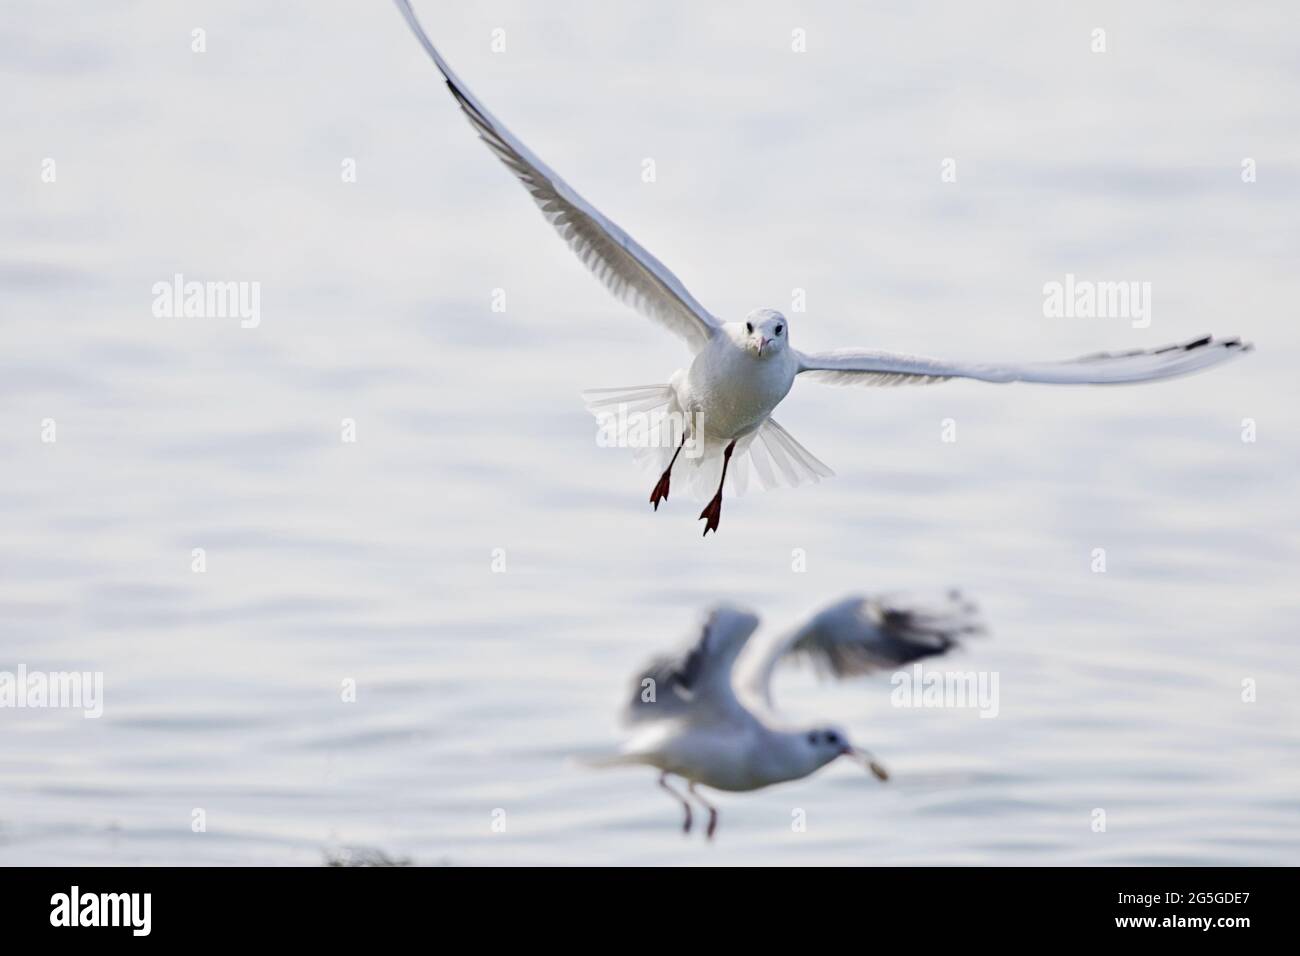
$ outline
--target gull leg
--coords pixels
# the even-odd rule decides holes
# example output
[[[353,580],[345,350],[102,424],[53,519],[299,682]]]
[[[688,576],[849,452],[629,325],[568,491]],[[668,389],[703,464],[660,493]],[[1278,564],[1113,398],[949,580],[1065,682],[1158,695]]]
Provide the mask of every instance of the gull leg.
[[[706,837],[711,840],[713,837],[718,825],[718,813],[715,807],[701,796],[695,788],[695,784],[693,781],[688,784],[688,791],[702,806],[708,810],[709,816],[706,832]]]
[[[686,439],[684,432],[682,438],[667,468],[652,491],[650,500],[656,512],[660,500],[668,500],[669,494],[670,475],[675,462],[683,447]]]
[[[722,503],[723,488],[730,459],[735,447],[734,439],[724,448],[724,460],[721,477],[717,493],[702,512],[699,518],[706,521],[705,537],[711,529],[716,532],[718,528]]]
[[[668,771],[663,771],[657,784],[682,804],[685,812],[683,826],[683,832],[689,834],[692,824],[692,812],[690,804],[685,798],[668,784]]]

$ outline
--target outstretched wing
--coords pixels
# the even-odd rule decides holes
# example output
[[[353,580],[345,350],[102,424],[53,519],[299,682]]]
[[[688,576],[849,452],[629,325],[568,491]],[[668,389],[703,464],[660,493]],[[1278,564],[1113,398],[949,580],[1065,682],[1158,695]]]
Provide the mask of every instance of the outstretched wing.
[[[676,718],[702,710],[722,719],[735,714],[741,709],[732,686],[732,670],[737,657],[758,625],[758,617],[749,612],[727,607],[719,607],[708,613],[698,636],[678,653],[656,657],[639,670],[630,689],[624,716],[628,723]]]
[[[452,94],[486,144],[526,188],[548,220],[577,255],[616,297],[669,328],[687,341],[698,352],[719,328],[720,322],[702,307],[672,272],[556,175],[492,116],[455,75],[424,32],[407,0],[395,0],[411,29],[443,75]]]
[[[819,673],[842,679],[902,665],[926,657],[942,654],[958,644],[959,638],[982,632],[976,606],[954,590],[938,600],[926,601],[896,597],[877,598],[849,597],[820,611],[802,626],[768,641],[752,643],[737,665],[736,685],[744,697],[772,709],[772,679],[778,664],[788,658],[808,658]]]
[[[1064,361],[1016,363],[985,363],[951,362],[879,351],[849,349],[809,354],[799,353],[800,372],[825,383],[840,385],[873,385],[928,384],[958,377],[998,383],[1017,381],[1056,384],[1114,384],[1153,381],[1191,373],[1220,363],[1253,348],[1237,339],[1217,339],[1207,336],[1184,343],[1155,349],[1111,353],[1103,352]]]

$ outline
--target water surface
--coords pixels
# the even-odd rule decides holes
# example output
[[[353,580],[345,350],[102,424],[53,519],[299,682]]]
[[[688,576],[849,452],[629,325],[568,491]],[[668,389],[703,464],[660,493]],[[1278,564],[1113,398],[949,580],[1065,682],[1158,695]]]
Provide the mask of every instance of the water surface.
[[[1300,844],[1297,414],[1297,23],[1288,8],[1025,4],[987,15],[961,4],[753,4],[738,10],[573,2],[419,6],[428,27],[473,89],[545,159],[678,272],[699,299],[728,319],[761,305],[789,312],[797,347],[859,345],[977,359],[1043,358],[1158,345],[1211,331],[1252,337],[1259,351],[1213,373],[1145,388],[1059,389],[956,383],[925,389],[847,390],[800,382],[782,410],[782,424],[839,473],[833,482],[728,501],[720,535],[701,542],[692,501],[646,506],[651,484],[621,452],[598,448],[579,388],[662,381],[687,358],[678,342],[608,299],[466,126],[394,10],[383,4],[23,4],[4,29],[0,233],[0,668],[103,671],[104,717],[54,710],[1,712],[0,863],[317,863],[343,846],[369,847],[418,863],[1294,864]],[[783,675],[777,695],[794,715],[842,723],[894,771],[885,787],[848,765],[760,794],[719,796],[723,829],[714,847],[680,837],[677,810],[643,771],[592,773],[575,760],[612,745],[624,683],[644,657],[685,637],[700,609],[721,598],[752,605],[779,627],[846,593],[954,586],[979,598],[992,630],[951,663],[1000,675],[1000,714],[891,708],[887,678],[820,687],[809,673]],[[1042,286],[1065,276],[1153,283],[1152,321],[1043,318]],[[151,287],[174,276],[261,283],[261,322],[153,316]],[[1089,52],[1095,26],[1107,29],[1108,52]],[[807,53],[790,51],[793,29],[807,30]]]

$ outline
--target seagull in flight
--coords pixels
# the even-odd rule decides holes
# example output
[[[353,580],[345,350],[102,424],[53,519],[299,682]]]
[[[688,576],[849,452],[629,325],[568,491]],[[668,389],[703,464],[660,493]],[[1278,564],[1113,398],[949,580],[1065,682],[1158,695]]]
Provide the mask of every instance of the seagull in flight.
[[[841,679],[898,667],[919,659],[942,654],[957,645],[961,637],[982,632],[975,606],[955,591],[937,601],[919,602],[896,598],[849,597],[825,608],[797,628],[751,641],[760,619],[747,610],[722,605],[708,613],[697,636],[678,653],[656,657],[639,670],[629,691],[623,717],[632,732],[618,753],[589,762],[596,767],[647,766],[660,770],[659,785],[678,801],[684,810],[683,832],[691,832],[693,816],[690,800],[670,784],[671,775],[685,779],[687,793],[707,811],[706,837],[712,838],[718,826],[718,810],[697,791],[698,786],[739,793],[806,777],[842,756],[859,762],[883,782],[889,774],[870,752],[854,746],[841,728],[822,724],[795,726],[782,719],[773,707],[771,685],[778,663],[807,657],[818,671]]]
[[[574,190],[497,120],[459,79],[424,32],[408,0],[394,0],[413,32],[441,73],[451,93],[485,144],[522,184],[561,237],[613,295],[682,338],[693,356],[689,366],[674,373],[667,384],[589,390],[582,395],[609,442],[632,449],[660,475],[648,499],[655,509],[668,498],[673,467],[689,469],[689,485],[698,498],[717,488],[698,518],[705,521],[704,535],[719,528],[724,483],[731,468],[733,492],[744,493],[751,464],[763,487],[815,482],[834,473],[770,417],[800,375],[830,384],[869,386],[936,383],[959,377],[993,383],[1110,384],[1156,381],[1208,368],[1251,349],[1239,339],[1207,336],[1155,349],[1093,354],[1064,361],[983,363],[941,360],[859,348],[807,354],[792,347],[790,320],[776,309],[755,309],[740,322],[724,322],[704,308],[669,269]]]

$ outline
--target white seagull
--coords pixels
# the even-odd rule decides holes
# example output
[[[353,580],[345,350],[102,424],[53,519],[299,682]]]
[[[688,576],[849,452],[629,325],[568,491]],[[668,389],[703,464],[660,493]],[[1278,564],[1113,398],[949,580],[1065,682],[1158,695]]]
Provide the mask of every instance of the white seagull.
[[[636,447],[642,460],[650,453],[659,478],[649,497],[654,508],[668,497],[671,472],[684,448],[693,490],[701,497],[716,486],[716,491],[701,514],[705,535],[718,528],[724,486],[732,464],[733,492],[744,492],[749,460],[764,487],[820,480],[834,473],[803,447],[770,416],[801,373],[830,384],[887,385],[939,382],[958,377],[1002,384],[1016,381],[1055,384],[1116,384],[1166,379],[1212,366],[1251,349],[1238,338],[1219,339],[1208,336],[1156,349],[1093,354],[1065,361],[980,363],[940,360],[866,349],[844,349],[821,353],[803,353],[790,346],[790,321],[775,309],[756,309],[742,322],[723,322],[705,309],[670,270],[575,191],[497,120],[456,76],[424,32],[407,0],[394,0],[413,31],[444,77],[452,94],[484,142],[524,186],[562,238],[615,296],[684,339],[694,356],[689,368],[676,371],[667,384],[585,391],[586,403],[615,444]]]
[[[982,631],[975,606],[953,591],[941,601],[928,604],[885,598],[851,597],[825,608],[795,630],[751,642],[760,618],[746,610],[723,606],[710,611],[698,636],[678,653],[655,658],[640,669],[632,685],[623,718],[634,730],[617,754],[590,762],[599,767],[646,765],[660,770],[659,785],[680,802],[684,810],[683,832],[692,830],[692,810],[689,800],[669,784],[670,774],[685,779],[688,792],[708,811],[707,836],[711,838],[717,829],[718,811],[696,791],[697,784],[725,791],[749,791],[805,777],[843,755],[859,761],[884,782],[889,775],[868,751],[853,746],[844,730],[829,725],[791,726],[774,714],[770,686],[778,663],[788,658],[809,657],[818,671],[840,678],[861,675],[943,653],[956,645],[960,637]]]

